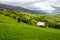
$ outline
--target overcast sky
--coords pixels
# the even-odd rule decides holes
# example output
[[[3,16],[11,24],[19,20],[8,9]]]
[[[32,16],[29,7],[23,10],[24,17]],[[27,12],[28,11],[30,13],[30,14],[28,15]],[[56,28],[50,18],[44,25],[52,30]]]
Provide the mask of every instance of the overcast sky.
[[[60,0],[0,0],[0,3],[9,4],[9,5],[20,6],[28,9],[35,10],[41,10],[41,9],[45,11],[51,12],[52,11],[56,9],[51,6],[55,6],[60,7]]]

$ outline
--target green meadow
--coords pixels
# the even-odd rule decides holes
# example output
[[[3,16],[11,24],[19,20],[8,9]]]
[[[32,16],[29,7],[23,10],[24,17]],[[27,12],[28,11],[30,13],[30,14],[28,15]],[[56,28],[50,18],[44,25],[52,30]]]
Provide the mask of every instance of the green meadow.
[[[0,40],[60,40],[60,30],[58,29],[48,28],[44,28],[38,27],[34,25],[30,25],[22,22],[18,23],[17,20],[14,19],[4,15],[0,15]]]

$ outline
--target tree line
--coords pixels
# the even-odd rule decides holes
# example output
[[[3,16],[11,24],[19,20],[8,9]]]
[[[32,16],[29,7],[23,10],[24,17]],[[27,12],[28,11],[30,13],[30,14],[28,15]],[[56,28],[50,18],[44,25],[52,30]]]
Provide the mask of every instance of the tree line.
[[[0,10],[0,14],[11,17],[12,18],[16,19],[19,24],[20,22],[20,21],[25,23],[28,24],[32,25],[36,25],[36,23],[40,21],[41,22],[45,22],[46,23],[46,27],[47,27],[60,28],[60,15],[51,15],[45,14],[47,15],[41,14],[36,14],[25,12],[14,10],[15,11],[7,10],[3,9],[5,10]]]

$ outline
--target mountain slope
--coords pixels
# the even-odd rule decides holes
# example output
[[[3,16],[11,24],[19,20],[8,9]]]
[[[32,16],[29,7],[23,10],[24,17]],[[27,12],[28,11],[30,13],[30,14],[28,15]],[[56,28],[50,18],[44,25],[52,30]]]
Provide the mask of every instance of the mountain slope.
[[[0,3],[0,9],[4,9],[11,10],[17,10],[27,12],[39,14],[41,13],[44,14],[47,13],[41,10],[40,11],[36,10],[31,10],[21,7],[8,5]]]
[[[28,25],[23,23],[19,23],[19,24],[18,23],[13,23],[16,22],[15,20],[14,21],[12,21],[13,19],[10,18],[3,15],[0,15],[0,21],[2,20],[2,21],[7,22],[7,23],[2,23],[0,22],[0,40],[60,40],[60,30],[57,30],[57,29],[49,29],[49,28],[39,28],[31,25]],[[11,25],[9,22],[11,22],[12,21]],[[8,23],[7,20],[8,20]],[[10,19],[8,20],[8,19]],[[9,21],[9,20],[11,20]]]
[[[15,20],[12,18],[5,16],[0,14],[0,23],[9,23],[7,22],[11,23],[14,22],[12,23],[17,23],[17,20]]]

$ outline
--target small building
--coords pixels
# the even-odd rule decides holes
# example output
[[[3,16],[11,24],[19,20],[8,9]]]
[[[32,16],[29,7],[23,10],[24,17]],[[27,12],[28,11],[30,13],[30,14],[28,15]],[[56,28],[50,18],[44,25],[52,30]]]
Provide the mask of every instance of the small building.
[[[45,22],[38,22],[36,25],[40,27],[45,27]]]

